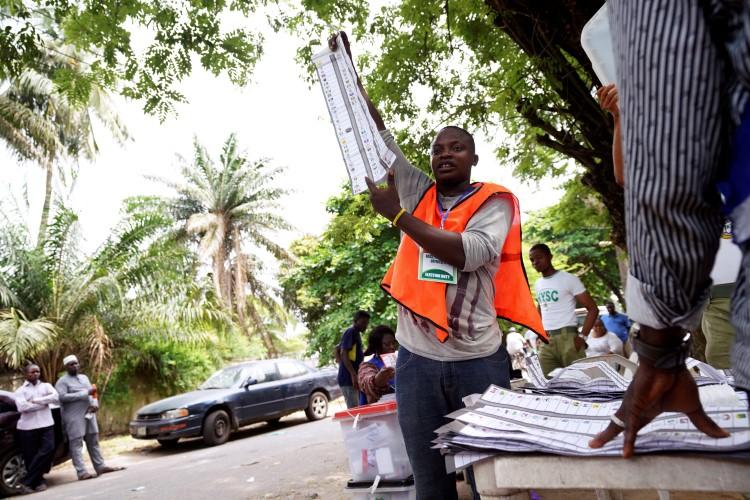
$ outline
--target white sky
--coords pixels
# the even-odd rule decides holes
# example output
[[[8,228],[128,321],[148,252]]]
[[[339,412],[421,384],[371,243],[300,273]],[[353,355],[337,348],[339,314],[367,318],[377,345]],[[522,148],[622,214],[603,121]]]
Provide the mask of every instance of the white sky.
[[[283,181],[294,193],[284,201],[284,216],[297,228],[294,232],[277,236],[277,241],[286,245],[303,233],[320,234],[330,217],[325,210],[325,201],[337,191],[346,177],[346,171],[319,87],[308,88],[294,59],[299,41],[284,33],[269,32],[266,36],[265,53],[254,73],[253,81],[244,88],[235,87],[224,77],[217,78],[199,68],[180,87],[188,102],[177,107],[178,114],[161,123],[157,118],[144,115],[141,104],[116,97],[115,102],[122,121],[126,124],[132,139],[124,145],[117,144],[102,130],[97,136],[101,152],[93,163],[82,162],[78,180],[69,202],[80,217],[81,231],[85,238],[85,249],[92,250],[102,243],[118,220],[122,200],[128,196],[148,194],[167,194],[166,188],[146,179],[144,175],[176,178],[178,164],[175,154],[191,159],[193,137],[197,136],[210,153],[218,158],[220,147],[231,132],[236,132],[242,147],[251,160],[267,156],[274,164],[288,167]],[[500,167],[494,157],[492,145],[483,137],[477,136],[477,149],[481,161],[475,169],[474,179],[498,182],[513,190],[520,200],[524,213],[554,204],[562,193],[552,188],[558,182],[546,181],[543,188],[522,184],[511,176],[511,167]],[[40,168],[32,164],[20,164],[5,148],[0,148],[0,192],[7,192],[5,185],[12,184],[12,191],[17,194],[23,181],[27,181],[31,203],[30,219],[37,223],[44,186],[44,178]]]

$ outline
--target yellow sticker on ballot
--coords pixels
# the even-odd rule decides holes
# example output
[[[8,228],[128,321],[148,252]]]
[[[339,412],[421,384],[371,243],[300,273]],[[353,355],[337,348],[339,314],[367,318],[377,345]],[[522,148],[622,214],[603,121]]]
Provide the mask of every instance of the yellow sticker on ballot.
[[[457,284],[457,271],[456,267],[443,262],[431,254],[423,251],[420,247],[419,258],[419,262],[418,279],[424,281],[429,281],[450,284]]]

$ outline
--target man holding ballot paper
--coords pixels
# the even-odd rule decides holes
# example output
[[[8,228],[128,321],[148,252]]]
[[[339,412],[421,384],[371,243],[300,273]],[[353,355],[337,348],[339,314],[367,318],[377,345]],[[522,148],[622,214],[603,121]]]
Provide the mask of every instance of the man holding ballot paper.
[[[357,84],[381,136],[396,158],[387,176],[387,186],[379,187],[369,178],[367,183],[373,208],[402,231],[402,239],[394,261],[381,283],[382,288],[398,302],[397,340],[400,345],[396,370],[396,393],[399,421],[414,474],[418,499],[456,499],[455,475],[446,473],[445,462],[439,451],[431,448],[435,430],[446,423],[445,415],[463,407],[462,398],[470,394],[483,392],[490,384],[509,388],[508,354],[503,346],[497,318],[502,317],[545,335],[539,315],[533,303],[521,258],[520,210],[516,197],[504,187],[488,183],[471,183],[471,168],[478,163],[473,137],[460,127],[446,126],[438,132],[431,146],[431,163],[434,180],[408,162],[357,77]],[[329,49],[350,51],[346,35],[342,32],[338,38],[346,47],[340,47],[336,37],[329,40]]]

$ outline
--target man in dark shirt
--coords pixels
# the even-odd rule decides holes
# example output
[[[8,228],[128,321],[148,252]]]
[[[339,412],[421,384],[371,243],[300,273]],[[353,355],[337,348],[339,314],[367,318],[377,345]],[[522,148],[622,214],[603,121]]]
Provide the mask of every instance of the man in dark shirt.
[[[357,407],[359,402],[359,392],[357,372],[360,365],[364,357],[363,352],[361,334],[365,332],[369,323],[370,315],[364,311],[357,311],[354,316],[353,325],[345,331],[338,346],[340,357],[338,376],[338,382],[343,394],[348,408]]]

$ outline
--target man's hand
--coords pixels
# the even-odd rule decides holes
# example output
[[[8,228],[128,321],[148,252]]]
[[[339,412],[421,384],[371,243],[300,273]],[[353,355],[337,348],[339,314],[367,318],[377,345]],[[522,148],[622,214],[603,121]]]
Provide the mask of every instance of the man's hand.
[[[384,387],[387,386],[389,381],[394,377],[395,373],[395,369],[392,367],[385,367],[378,372],[375,376],[374,380],[376,385],[380,387]]]
[[[574,345],[575,349],[578,353],[581,349],[585,348],[587,344],[583,337],[579,336],[581,335],[576,335],[574,338]]]
[[[328,40],[328,45],[331,51],[335,51],[339,49],[337,40],[337,36],[340,35],[342,39],[344,47],[349,58],[353,60],[349,42],[347,34],[343,31],[339,31],[339,32],[331,35]]]
[[[387,188],[378,188],[376,184],[370,179],[366,177],[366,181],[370,194],[370,200],[374,210],[381,215],[392,221],[401,210],[400,199],[395,184],[395,173],[392,169],[388,171],[387,180]]]
[[[672,370],[668,371],[660,370],[641,360],[635,375],[627,390],[622,405],[614,415],[625,423],[625,429],[611,422],[608,427],[589,442],[590,448],[600,448],[625,430],[623,456],[629,459],[634,453],[636,434],[662,412],[669,411],[685,413],[691,421],[698,429],[711,437],[718,438],[726,437],[730,434],[718,426],[705,412],[700,401],[697,387],[692,376],[684,366],[676,371]]]
[[[601,107],[604,110],[609,112],[616,120],[619,119],[619,105],[618,92],[616,87],[613,83],[599,88],[596,93]]]

